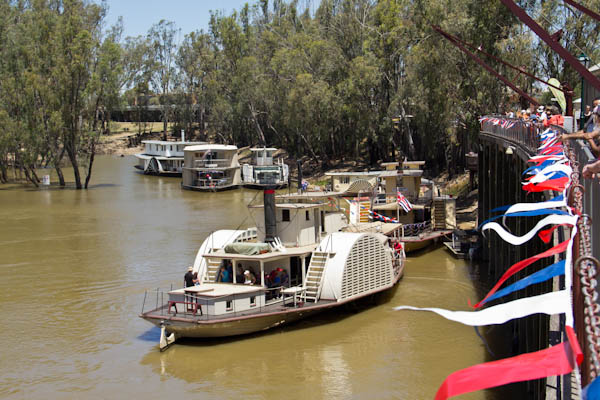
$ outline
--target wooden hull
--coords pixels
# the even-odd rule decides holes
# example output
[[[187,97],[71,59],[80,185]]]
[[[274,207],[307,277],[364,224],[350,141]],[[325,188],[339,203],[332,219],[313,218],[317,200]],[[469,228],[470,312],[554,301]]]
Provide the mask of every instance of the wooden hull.
[[[431,238],[432,239],[428,239],[417,241],[410,241],[404,242],[404,248],[406,253],[408,253],[420,250],[427,247],[433,243],[433,239]]]
[[[183,185],[182,183],[182,188],[188,190],[204,192],[213,192],[231,190],[239,188],[239,185],[216,186],[212,187],[205,187],[191,186]]]
[[[250,318],[242,318],[230,320],[216,321],[200,321],[196,323],[192,323],[188,321],[174,319],[164,320],[142,317],[159,327],[163,321],[168,333],[174,333],[179,338],[183,337],[190,338],[208,338],[236,336],[262,331],[285,324],[294,322],[314,314],[322,310],[312,309],[305,309],[305,310],[281,314],[261,315]]]

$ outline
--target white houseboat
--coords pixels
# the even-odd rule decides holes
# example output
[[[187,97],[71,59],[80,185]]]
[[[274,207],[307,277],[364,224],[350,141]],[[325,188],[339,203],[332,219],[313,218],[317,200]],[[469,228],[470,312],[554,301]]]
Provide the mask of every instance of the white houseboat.
[[[203,191],[216,191],[237,188],[241,183],[240,165],[238,159],[238,151],[237,147],[233,145],[211,144],[204,144],[200,145],[189,146],[184,149],[184,157],[185,167],[183,168],[182,185],[184,189]]]
[[[251,148],[252,156],[252,164],[242,164],[242,177],[244,186],[257,189],[261,189],[268,187],[282,188],[288,186],[289,166],[283,162],[283,159],[274,160],[274,154],[278,149],[262,147],[264,148]]]
[[[182,134],[182,141],[171,141],[149,140],[141,141],[144,145],[144,152],[135,155],[139,162],[134,166],[145,174],[155,175],[176,176],[181,176],[184,163],[184,149],[186,146],[203,144],[206,142],[192,142],[186,141]]]
[[[265,208],[252,207],[257,217],[257,228],[250,231],[216,231],[206,239],[198,252],[193,268],[201,284],[169,291],[166,295],[156,292],[156,299],[163,298],[164,302],[148,311],[142,311],[141,317],[161,328],[161,351],[180,337],[217,337],[242,335],[275,327],[385,291],[395,286],[403,274],[404,251],[394,249],[385,235],[367,232],[355,233],[337,231],[346,224],[344,213],[332,209],[326,204],[275,204],[272,190],[265,190]],[[219,278],[227,275],[225,281]]]

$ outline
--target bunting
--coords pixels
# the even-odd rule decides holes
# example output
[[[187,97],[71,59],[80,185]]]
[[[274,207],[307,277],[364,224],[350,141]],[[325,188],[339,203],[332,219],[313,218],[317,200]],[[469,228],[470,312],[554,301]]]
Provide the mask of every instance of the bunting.
[[[494,208],[491,212],[500,214],[491,217],[480,225],[481,232],[492,230],[503,240],[515,246],[522,245],[537,236],[545,243],[549,243],[555,230],[559,227],[570,227],[570,238],[536,255],[517,262],[508,268],[484,298],[474,305],[475,311],[453,311],[436,308],[420,308],[409,306],[399,306],[395,310],[412,310],[433,312],[449,320],[472,326],[492,325],[538,313],[549,314],[565,314],[567,340],[560,344],[540,351],[473,366],[450,374],[437,391],[436,400],[440,400],[461,394],[514,382],[543,378],[552,375],[563,375],[572,371],[583,359],[574,331],[571,296],[572,286],[572,247],[574,238],[577,233],[577,213],[569,207],[566,200],[565,191],[571,184],[570,177],[573,171],[555,131],[550,128],[538,134],[540,141],[537,154],[527,161],[534,164],[524,171],[523,190],[529,192],[553,191],[560,193],[551,200],[535,203],[522,203]],[[480,309],[484,305],[535,284],[564,275],[565,289],[523,298]],[[543,216],[530,231],[521,236],[514,235],[494,220],[510,217],[526,217]],[[563,259],[527,276],[508,286],[501,288],[508,279],[537,261],[563,254]],[[515,124],[511,121],[490,117],[482,117],[480,123],[489,123],[507,128]]]

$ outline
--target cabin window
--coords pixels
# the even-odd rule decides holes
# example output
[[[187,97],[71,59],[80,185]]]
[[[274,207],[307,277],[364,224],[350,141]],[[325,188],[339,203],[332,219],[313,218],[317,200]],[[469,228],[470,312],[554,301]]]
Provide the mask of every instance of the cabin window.
[[[250,299],[250,306],[252,307],[256,306],[256,298],[255,296],[251,296]]]
[[[284,209],[283,211],[282,209],[282,221],[285,222],[289,222],[290,220],[290,210],[288,210]]]
[[[340,179],[340,183],[343,184],[349,184],[350,182],[350,178],[348,177],[341,177]]]
[[[227,300],[226,303],[226,311],[231,311],[233,310],[232,301],[233,300]]]
[[[173,150],[173,146],[171,144],[169,147],[170,152],[171,151]]]
[[[306,221],[310,221],[310,212],[308,210],[305,212],[306,220]]]

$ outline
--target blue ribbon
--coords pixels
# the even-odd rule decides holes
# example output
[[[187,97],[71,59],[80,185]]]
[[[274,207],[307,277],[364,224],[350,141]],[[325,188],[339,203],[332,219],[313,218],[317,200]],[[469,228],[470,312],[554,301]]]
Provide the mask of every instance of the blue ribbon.
[[[502,206],[492,209],[490,212],[492,213],[501,211],[505,211],[509,209],[512,205],[504,205],[506,206]],[[564,196],[561,194],[547,201],[552,202],[557,202],[562,201],[564,200]]]
[[[583,389],[582,394],[582,399],[585,400],[600,400],[600,378],[597,378],[589,384]]]
[[[546,281],[556,276],[563,275],[565,272],[565,259],[558,262],[512,284],[503,289],[498,291],[482,303],[483,304],[498,298],[502,297],[518,290],[520,290],[534,284]]]

